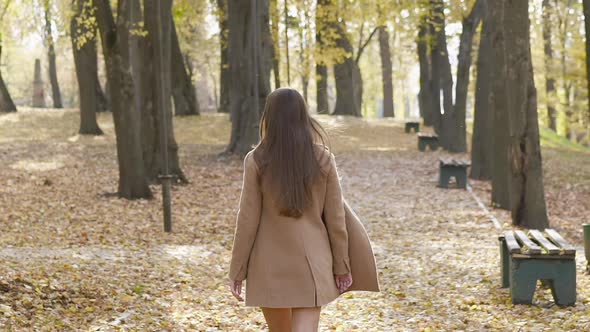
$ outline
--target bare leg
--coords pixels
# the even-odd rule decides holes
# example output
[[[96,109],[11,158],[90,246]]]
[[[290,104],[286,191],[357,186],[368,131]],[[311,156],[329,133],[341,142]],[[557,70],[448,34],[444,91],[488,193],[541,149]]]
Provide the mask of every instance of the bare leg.
[[[270,332],[291,332],[292,318],[291,308],[261,308],[266,321]]]
[[[310,332],[317,331],[318,329],[321,310],[321,307],[314,307],[310,308],[292,308],[292,332]]]

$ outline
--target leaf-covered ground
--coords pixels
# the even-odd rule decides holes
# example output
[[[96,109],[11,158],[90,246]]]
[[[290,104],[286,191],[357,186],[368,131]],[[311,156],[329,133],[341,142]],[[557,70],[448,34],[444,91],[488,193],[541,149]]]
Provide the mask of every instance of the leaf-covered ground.
[[[112,123],[108,114],[100,114],[100,125],[108,134],[100,138],[76,136],[79,119],[75,111],[24,110],[17,114],[0,115],[0,318],[1,331],[261,331],[265,323],[259,310],[238,304],[226,290],[226,276],[242,174],[242,162],[237,158],[221,159],[217,157],[228,140],[229,126],[226,116],[216,115],[176,119],[176,135],[180,144],[182,164],[191,184],[173,188],[174,232],[168,235],[162,231],[160,188],[152,187],[157,197],[151,201],[125,201],[104,194],[117,190],[117,172]],[[438,152],[418,153],[414,135],[405,135],[399,122],[319,117],[329,131],[348,200],[362,218],[374,244],[382,288],[381,294],[349,294],[327,306],[322,314],[321,331],[483,331],[487,330],[524,331],[590,331],[590,276],[586,275],[583,251],[578,251],[578,300],[575,307],[561,308],[554,305],[548,290],[538,289],[533,306],[511,306],[508,291],[500,288],[498,236],[499,232],[468,191],[436,189]],[[546,194],[552,225],[578,246],[582,246],[581,224],[590,221],[590,152],[553,145],[544,148]],[[472,181],[477,196],[486,203],[489,199],[489,184]],[[495,209],[491,212],[509,229],[509,214]]]

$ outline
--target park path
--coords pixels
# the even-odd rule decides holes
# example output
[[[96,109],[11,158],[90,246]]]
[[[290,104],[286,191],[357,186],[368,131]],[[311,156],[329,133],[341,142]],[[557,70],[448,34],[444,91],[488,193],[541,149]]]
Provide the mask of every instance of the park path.
[[[499,232],[468,191],[454,189],[447,190],[436,188],[438,152],[416,152],[415,136],[404,134],[398,121],[322,120],[333,135],[332,140],[346,198],[362,219],[373,242],[383,291],[377,294],[358,293],[348,294],[324,308],[321,331],[559,331],[590,330],[590,289],[587,275],[583,274],[583,254],[578,254],[578,304],[571,308],[557,308],[546,291],[537,291],[534,306],[511,306],[508,291],[499,288],[499,257],[497,238]],[[230,297],[225,284],[234,221],[235,205],[241,182],[241,160],[230,160],[229,175],[226,161],[216,159],[210,154],[193,159],[186,167],[189,178],[198,179],[188,186],[176,189],[175,197],[194,196],[192,203],[178,202],[178,234],[153,239],[159,232],[158,200],[152,204],[123,202],[119,200],[99,201],[92,213],[107,208],[125,212],[127,232],[117,232],[117,227],[101,226],[102,220],[91,220],[99,225],[94,229],[80,221],[88,230],[59,228],[52,242],[38,234],[49,229],[33,224],[29,236],[40,241],[7,246],[8,238],[0,238],[0,322],[8,331],[37,330],[47,326],[49,330],[114,331],[123,330],[162,331],[260,331],[264,323],[260,311],[239,305]],[[76,245],[63,242],[81,234],[89,238]],[[108,233],[103,243],[93,243],[94,232]],[[183,151],[188,155],[204,147],[184,144]],[[506,212],[492,211],[502,224],[508,221]],[[90,147],[90,151],[98,156],[111,156],[100,148]],[[20,172],[14,173],[2,181],[16,181]],[[219,199],[225,187],[232,188],[225,199]],[[478,183],[473,183],[479,196],[483,192]],[[135,237],[129,242],[122,240],[130,234]],[[57,146],[50,154],[64,152]],[[5,154],[20,154],[7,148]],[[206,191],[212,197],[199,199]],[[34,190],[23,184],[21,190]],[[74,154],[74,158],[88,157]]]

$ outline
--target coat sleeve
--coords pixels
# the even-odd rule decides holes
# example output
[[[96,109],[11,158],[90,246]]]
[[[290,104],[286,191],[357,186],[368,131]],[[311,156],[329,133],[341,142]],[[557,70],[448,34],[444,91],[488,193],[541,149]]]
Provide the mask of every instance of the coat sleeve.
[[[262,195],[258,179],[258,169],[253,158],[253,153],[251,152],[244,158],[244,168],[243,183],[237,216],[229,275],[230,280],[242,280],[246,279],[249,258],[257,232],[261,216],[262,202]]]
[[[337,275],[347,274],[351,272],[348,251],[348,235],[345,220],[345,213],[340,183],[336,166],[334,155],[330,154],[330,160],[331,166],[328,174],[326,188],[326,195],[324,205],[324,221],[326,225],[330,241],[333,258],[333,273]]]

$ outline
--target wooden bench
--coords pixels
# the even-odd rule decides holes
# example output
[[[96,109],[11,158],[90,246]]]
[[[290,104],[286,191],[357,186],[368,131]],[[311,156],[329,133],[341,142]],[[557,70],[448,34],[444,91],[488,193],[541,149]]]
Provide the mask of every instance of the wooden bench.
[[[435,134],[423,133],[419,133],[417,134],[418,138],[418,147],[419,151],[425,151],[427,145],[433,151],[437,150],[439,146],[438,140],[438,136]]]
[[[529,230],[528,235],[521,231],[506,231],[504,235],[499,237],[501,256],[502,288],[509,287],[513,304],[531,304],[538,279],[549,286],[556,304],[562,306],[569,306],[576,303],[576,269],[575,258],[576,250],[554,230],[547,229],[543,232],[536,230]]]
[[[420,130],[420,122],[414,121],[408,121],[406,122],[405,123],[405,133],[410,133],[412,129],[413,129],[415,133],[418,133]]]
[[[448,188],[449,186],[450,178],[454,177],[458,188],[466,189],[467,185],[467,169],[470,165],[469,161],[462,160],[458,160],[453,158],[444,158],[440,157],[439,160],[440,169],[439,174],[439,187],[444,188]]]

